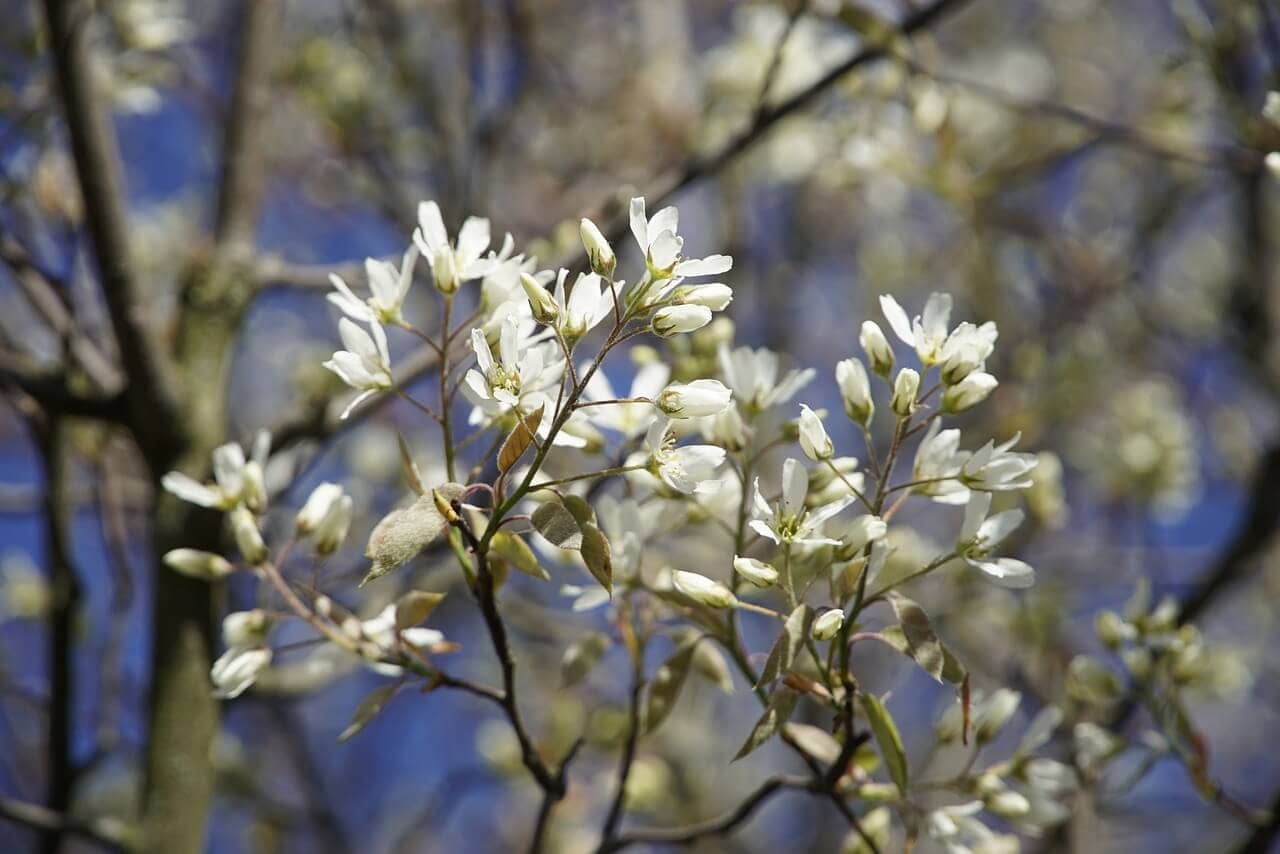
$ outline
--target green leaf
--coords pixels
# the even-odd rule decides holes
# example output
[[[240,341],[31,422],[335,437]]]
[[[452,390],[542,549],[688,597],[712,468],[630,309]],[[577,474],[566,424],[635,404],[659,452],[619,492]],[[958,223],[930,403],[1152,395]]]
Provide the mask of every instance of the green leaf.
[[[427,492],[421,478],[421,473],[413,458],[406,441],[401,433],[397,432],[397,437],[403,473],[407,484],[415,494],[422,496]]]
[[[357,708],[350,723],[338,736],[338,742],[346,742],[357,734],[383,710],[401,686],[400,681],[379,687],[366,695]]]
[[[499,531],[493,537],[490,544],[491,551],[502,557],[507,563],[523,573],[544,581],[550,579],[550,575],[539,563],[535,554],[528,544],[518,535],[505,531]]]
[[[553,500],[542,504],[533,513],[531,517],[532,524],[538,532],[555,546],[566,549],[580,549],[584,538],[579,524],[563,503]]]
[[[943,660],[940,676],[943,681],[958,686],[967,678],[967,670],[951,650],[939,642]],[[889,626],[872,636],[906,656],[915,660],[910,643],[907,638],[902,626]]]
[[[603,533],[595,524],[587,523],[582,526],[581,553],[588,570],[607,592],[612,593],[612,567],[610,543]]]
[[[873,735],[893,781],[905,795],[909,780],[906,754],[899,732],[890,714],[880,700],[872,695],[863,693],[861,697],[862,705],[869,722]]]
[[[676,651],[655,673],[648,684],[644,718],[644,732],[648,734],[656,730],[670,713],[687,679],[697,643],[687,643],[679,647]]]
[[[576,684],[588,675],[598,662],[611,643],[609,636],[599,632],[593,632],[566,648],[560,663],[561,688],[568,688]]]
[[[396,603],[395,615],[396,627],[398,631],[413,627],[423,622],[445,598],[446,594],[423,591],[410,591],[402,596]]]
[[[595,516],[594,511],[586,500],[579,495],[564,495],[563,502],[566,508],[573,516],[580,526],[584,527],[595,522]]]
[[[776,733],[787,722],[799,699],[799,694],[784,685],[780,685],[770,694],[766,707],[762,715],[757,721],[747,739],[734,757],[733,761],[743,758],[758,748]]]
[[[498,455],[498,467],[500,472],[504,473],[514,466],[533,442],[543,417],[545,406],[541,406],[536,410],[521,419],[504,441]]]
[[[771,682],[785,674],[790,668],[809,633],[814,615],[812,610],[806,604],[801,604],[788,616],[783,629],[770,652],[756,686],[760,687]]]
[[[783,727],[785,735],[802,748],[805,752],[829,765],[835,762],[839,757],[842,749],[839,741],[830,733],[819,727],[807,724],[797,723],[788,723]]]
[[[945,656],[942,645],[932,626],[928,616],[922,607],[912,600],[892,591],[887,597],[899,621],[907,646],[907,654],[926,672],[937,681],[942,681],[942,674],[945,667]]]

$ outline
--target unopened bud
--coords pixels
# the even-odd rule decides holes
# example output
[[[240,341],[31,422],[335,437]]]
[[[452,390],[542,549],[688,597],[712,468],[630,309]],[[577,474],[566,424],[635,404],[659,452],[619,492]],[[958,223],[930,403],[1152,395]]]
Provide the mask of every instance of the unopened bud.
[[[175,571],[188,576],[205,580],[215,580],[226,577],[234,570],[233,565],[220,555],[195,549],[179,548],[167,552],[163,557],[164,564]]]
[[[607,278],[612,278],[617,263],[615,253],[606,238],[596,225],[590,219],[584,218],[580,222],[580,235],[592,269],[596,273]]]
[[[892,348],[880,327],[873,321],[867,320],[862,325],[859,340],[868,358],[869,364],[874,372],[887,379],[894,366],[894,356]]]
[[[246,562],[255,566],[259,565],[267,559],[268,552],[253,514],[245,506],[239,506],[232,511],[229,517],[233,533],[237,546]]]
[[[540,323],[551,324],[555,322],[560,314],[559,307],[553,297],[534,277],[527,273],[521,271],[520,278],[520,283],[528,299],[533,317]]]
[[[916,370],[909,368],[903,368],[898,373],[894,383],[894,388],[891,403],[891,407],[895,413],[901,417],[909,416],[914,408],[917,396],[919,392],[920,376]]]
[[[824,612],[815,619],[811,631],[813,639],[820,641],[830,640],[836,636],[842,628],[845,616],[843,610],[837,609],[831,609]]]

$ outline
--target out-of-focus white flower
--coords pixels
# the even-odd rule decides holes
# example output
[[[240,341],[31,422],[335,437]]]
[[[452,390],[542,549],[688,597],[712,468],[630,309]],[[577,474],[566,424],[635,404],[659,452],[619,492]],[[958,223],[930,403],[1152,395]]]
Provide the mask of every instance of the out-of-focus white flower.
[[[703,419],[700,424],[700,432],[704,438],[731,451],[739,451],[745,448],[750,439],[751,431],[744,421],[736,406],[729,406],[717,414]]]
[[[913,467],[912,479],[916,481],[928,481],[914,488],[918,493],[932,497],[937,502],[947,504],[961,504],[969,499],[969,488],[959,481],[959,475],[969,455],[959,449],[960,431],[954,428],[941,430],[941,420],[934,420],[917,449]]]
[[[844,530],[839,539],[841,545],[836,557],[842,560],[850,560],[855,558],[863,552],[868,544],[879,541],[886,536],[888,529],[887,523],[879,516],[868,514],[864,514],[853,519]]]
[[[867,320],[862,323],[859,340],[873,371],[883,377],[887,378],[893,369],[895,359],[892,348],[882,330],[874,321]]]
[[[168,472],[162,479],[162,485],[167,491],[181,499],[200,506],[229,511],[241,501],[257,511],[265,505],[264,469],[270,449],[270,432],[263,430],[256,435],[251,455],[247,460],[243,448],[237,443],[228,443],[218,447],[212,452],[213,484],[204,484],[178,471]]]
[[[345,495],[340,485],[325,482],[315,488],[296,517],[296,529],[299,535],[315,534],[315,548],[321,554],[330,554],[338,548],[346,537],[351,522],[353,502],[351,496]]]
[[[984,744],[995,738],[1017,711],[1022,697],[1018,692],[1001,688],[974,704],[972,712],[973,728],[977,744]]]
[[[832,441],[826,431],[820,416],[806,405],[801,404],[801,414],[799,420],[799,442],[803,451],[808,458],[815,461],[829,460],[834,455],[834,447]]]
[[[345,420],[358,404],[375,393],[392,387],[393,382],[386,336],[380,324],[375,320],[370,320],[368,333],[349,318],[344,317],[339,320],[339,331],[345,349],[337,351],[322,365],[333,372],[349,386],[362,392],[343,410],[341,418]]]
[[[608,241],[596,225],[590,219],[584,218],[580,222],[580,235],[592,269],[595,273],[608,278],[612,278],[617,263],[615,254]]]
[[[756,559],[734,555],[733,566],[736,572],[756,587],[766,588],[776,584],[779,576],[777,570],[771,565]]]
[[[228,647],[239,647],[244,648],[262,646],[265,642],[272,621],[263,609],[253,609],[245,611],[233,612],[224,617],[222,623],[222,633],[224,644]]]
[[[1004,491],[1030,488],[1032,484],[1030,473],[1038,463],[1038,457],[1034,454],[1010,452],[1010,448],[1020,439],[1020,433],[998,446],[991,439],[979,450],[972,453],[962,467],[961,478],[965,485],[974,490],[989,491]]]
[[[651,330],[657,336],[667,338],[679,334],[692,332],[702,328],[712,321],[712,310],[702,305],[673,305],[661,308],[655,312],[651,322]]]
[[[315,530],[334,505],[343,496],[343,488],[338,484],[324,481],[313,490],[295,518],[295,526],[298,534],[309,534]]]
[[[747,346],[731,350],[723,345],[717,354],[725,383],[731,388],[738,403],[749,414],[761,412],[772,406],[785,403],[812,380],[816,373],[813,369],[793,370],[779,378],[778,355],[766,349],[753,350]]]
[[[961,557],[972,566],[982,572],[997,585],[1010,588],[1023,588],[1033,586],[1035,579],[1034,570],[1026,562],[1011,558],[993,558],[992,554],[1001,542],[1022,523],[1024,513],[1018,509],[1004,511],[987,518],[992,498],[990,493],[974,491],[970,495],[959,539],[959,549]]]
[[[811,632],[813,639],[820,641],[830,640],[838,634],[843,625],[845,616],[843,610],[835,607],[824,612],[815,619],[812,625]]]
[[[941,349],[939,356],[941,378],[944,384],[951,385],[960,382],[975,371],[984,370],[986,359],[992,354],[998,335],[998,331],[995,323],[989,321],[979,326],[963,321],[948,336]]]
[[[891,408],[898,416],[905,417],[911,414],[915,407],[920,385],[920,374],[912,368],[902,368],[898,373],[895,379],[891,401]]]
[[[181,548],[168,551],[163,557],[164,564],[179,573],[204,580],[215,580],[223,578],[230,574],[234,569],[233,565],[220,555],[194,549]]]
[[[973,371],[962,380],[945,388],[942,397],[942,410],[949,413],[962,412],[984,401],[998,387],[998,382],[994,376],[984,371]]]
[[[682,259],[683,240],[678,234],[678,211],[673,205],[662,209],[650,219],[646,216],[644,197],[636,197],[630,201],[630,225],[632,233],[645,257],[650,279],[657,280],[673,277],[684,278],[720,274],[732,269],[732,257],[723,255],[712,255],[702,259]]]
[[[624,438],[629,440],[644,433],[653,422],[653,406],[647,402],[628,402],[624,403],[594,406],[582,410],[596,426],[621,433]],[[641,367],[634,377],[628,396],[629,401],[655,401],[670,377],[670,368],[662,362],[652,362]],[[587,383],[583,396],[587,401],[606,401],[619,399],[603,370],[597,370]]]
[[[347,316],[361,323],[369,323],[372,319],[384,324],[394,325],[403,322],[402,307],[413,279],[414,268],[420,251],[414,243],[405,252],[399,270],[390,262],[368,257],[364,263],[372,297],[361,301],[338,275],[331,273],[329,278],[336,291],[328,295],[327,299]]]
[[[709,445],[675,446],[676,438],[666,417],[657,417],[646,432],[645,451],[628,459],[627,465],[638,465],[647,457],[649,465],[663,483],[672,489],[684,494],[693,494],[712,491],[720,487],[720,480],[715,477],[717,471],[724,461],[726,454],[725,449]]]
[[[268,553],[256,520],[251,512],[242,505],[234,508],[229,517],[232,532],[238,548],[246,562],[256,566],[266,560]]]
[[[262,647],[230,647],[213,664],[210,676],[215,688],[214,695],[222,699],[234,698],[244,693],[269,666],[272,659],[272,650]]]
[[[438,205],[432,200],[420,204],[418,209],[419,225],[413,236],[414,242],[430,264],[436,286],[442,294],[451,295],[456,292],[462,283],[486,275],[493,266],[493,261],[481,257],[490,244],[490,225],[487,219],[470,216],[461,227],[455,245],[451,245]]]
[[[716,415],[731,405],[732,391],[717,380],[711,379],[701,379],[686,383],[671,383],[655,398],[655,404],[659,410],[672,419],[704,417]]]
[[[719,609],[731,607],[737,600],[733,593],[724,585],[698,573],[677,570],[672,573],[672,583],[676,590],[694,600],[709,607]]]
[[[783,463],[781,500],[774,506],[770,506],[760,491],[758,477],[754,484],[753,517],[749,524],[755,532],[778,544],[787,543],[814,546],[827,544],[836,545],[839,541],[822,535],[821,528],[824,522],[838,513],[855,500],[854,495],[846,496],[811,511],[806,508],[805,499],[808,489],[808,472],[798,460],[790,458]]]
[[[835,369],[836,380],[840,391],[845,411],[849,418],[856,423],[865,426],[869,424],[874,415],[875,408],[870,388],[869,378],[865,367],[860,360],[850,358],[838,362]]]
[[[1125,743],[1123,739],[1093,722],[1083,722],[1074,725],[1073,736],[1076,764],[1086,775],[1095,774],[1103,768],[1107,762],[1125,749]]]

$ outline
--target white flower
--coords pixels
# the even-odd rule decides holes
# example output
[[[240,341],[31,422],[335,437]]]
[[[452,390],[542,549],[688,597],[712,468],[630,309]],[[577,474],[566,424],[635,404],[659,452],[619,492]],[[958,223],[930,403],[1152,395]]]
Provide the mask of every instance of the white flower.
[[[258,677],[270,665],[272,658],[272,650],[265,648],[251,648],[231,647],[213,663],[210,676],[215,688],[215,696],[222,699],[230,699],[238,696],[248,689]]]
[[[777,570],[771,565],[756,559],[734,555],[733,566],[736,572],[756,587],[766,588],[776,584],[779,576]]]
[[[698,573],[677,570],[672,573],[672,583],[676,590],[694,600],[709,607],[719,609],[731,607],[737,600],[733,593],[724,585]]]
[[[337,351],[322,365],[337,375],[348,385],[361,392],[343,411],[341,418],[345,419],[358,404],[376,392],[390,388],[393,384],[386,336],[380,324],[375,320],[370,320],[369,325],[370,332],[366,332],[349,318],[344,317],[339,320],[339,332],[346,349]]]
[[[230,574],[234,568],[231,563],[218,554],[187,548],[180,548],[168,551],[162,558],[165,565],[179,573],[204,580],[217,580]]]
[[[295,527],[299,534],[309,534],[317,528],[343,494],[343,489],[339,484],[328,482],[323,482],[313,490],[295,518]]]
[[[887,523],[879,516],[868,514],[864,514],[853,519],[846,528],[840,539],[841,546],[837,556],[840,560],[849,559],[855,559],[862,554],[868,544],[879,541],[887,535]]]
[[[917,449],[911,478],[916,481],[933,481],[914,488],[917,493],[929,496],[939,503],[950,504],[960,504],[968,500],[969,490],[958,478],[968,457],[967,453],[959,450],[960,431],[954,428],[941,430],[941,421],[934,420]]]
[[[722,274],[732,268],[732,258],[724,255],[712,255],[702,259],[682,259],[683,239],[678,236],[678,210],[670,206],[662,209],[650,219],[646,218],[645,201],[641,196],[630,201],[630,225],[632,233],[645,257],[650,277],[654,280],[675,276],[680,278]]]
[[[692,305],[703,306],[713,311],[723,311],[733,299],[733,291],[729,286],[722,283],[706,283],[691,285],[681,286],[674,289],[671,296],[672,302],[678,305]]]
[[[868,320],[862,323],[859,340],[873,370],[882,377],[888,377],[894,365],[894,353],[888,341],[880,327],[873,321]]]
[[[365,264],[371,297],[364,301],[359,299],[339,276],[332,274],[328,277],[336,292],[328,295],[327,299],[347,316],[364,324],[375,319],[384,324],[397,324],[403,321],[402,307],[413,279],[414,266],[419,255],[417,244],[412,244],[405,252],[399,269],[389,262],[373,258],[367,258]]]
[[[230,510],[242,501],[259,510],[265,503],[265,489],[263,485],[263,474],[270,448],[270,432],[263,430],[256,435],[251,456],[247,460],[243,448],[237,443],[228,443],[218,447],[212,452],[213,484],[204,484],[180,472],[174,471],[167,473],[162,479],[162,485],[167,491],[181,499],[202,507]]]
[[[431,266],[434,280],[441,293],[450,295],[456,292],[461,283],[486,275],[493,266],[493,260],[481,258],[490,243],[490,225],[487,219],[470,216],[462,226],[457,237],[456,245],[451,245],[438,205],[433,201],[420,203],[418,211],[419,225],[413,236],[414,241]]]
[[[1024,513],[1019,509],[1008,510],[987,518],[992,498],[990,493],[974,491],[970,495],[959,539],[958,552],[964,560],[1000,586],[1011,588],[1023,588],[1032,586],[1035,580],[1034,571],[1026,562],[1011,558],[993,558],[992,554],[1001,542],[1022,523]]]
[[[320,554],[330,554],[338,549],[346,537],[350,527],[353,511],[353,500],[351,496],[342,493],[340,488],[338,494],[328,504],[313,526],[315,550]]]
[[[567,270],[561,269],[557,276],[554,298],[558,308],[557,326],[570,347],[613,312],[617,285],[611,286],[595,273],[578,276],[566,297],[565,284],[568,274]]]
[[[611,278],[616,267],[616,256],[608,241],[596,225],[590,219],[584,218],[580,220],[580,235],[592,269],[596,273],[607,278]]]
[[[483,330],[476,328],[471,329],[471,343],[477,362],[477,368],[470,369],[464,377],[463,392],[485,415],[494,416],[509,408],[517,407],[523,394],[542,389],[544,380],[544,358],[542,348],[533,346],[521,347],[519,328],[514,318],[508,317],[501,327],[499,343],[499,359],[495,360]]]
[[[651,329],[656,336],[667,338],[679,334],[697,331],[712,321],[712,310],[702,305],[675,305],[661,308],[655,312],[651,322]]]
[[[843,625],[845,615],[842,609],[833,608],[824,612],[815,619],[812,625],[811,633],[814,640],[823,641],[832,639],[838,634]]]
[[[891,402],[891,408],[897,415],[904,417],[909,416],[915,407],[920,385],[920,374],[912,368],[902,368],[897,375],[894,384]]]
[[[987,491],[1002,491],[1028,488],[1033,484],[1029,476],[1038,463],[1038,457],[1033,454],[1013,452],[1008,451],[1020,438],[1020,433],[997,447],[991,439],[980,449],[972,453],[963,466],[961,473],[962,481],[971,489]]]
[[[222,623],[222,633],[224,644],[230,648],[246,648],[262,646],[265,642],[270,626],[270,618],[264,610],[260,609],[234,612],[224,616]]]
[[[715,474],[724,461],[726,453],[723,448],[707,445],[675,446],[675,436],[667,419],[660,417],[654,420],[646,433],[645,446],[650,466],[656,469],[657,476],[670,488],[684,494],[692,494],[713,491],[721,485]],[[637,454],[628,460],[628,465],[635,465]],[[642,460],[645,455],[638,455]]]
[[[822,524],[855,500],[854,496],[846,496],[811,511],[806,508],[805,501],[808,488],[808,472],[798,460],[790,458],[783,463],[782,494],[777,506],[770,506],[761,493],[758,477],[754,483],[753,518],[749,524],[756,533],[778,544],[789,543],[800,545],[836,545],[840,541],[823,536],[820,532]]]
[[[995,322],[988,322],[979,326],[963,321],[946,339],[939,355],[941,380],[949,386],[961,381],[974,371],[984,370],[986,360],[993,351],[998,334]]]
[[[731,406],[732,392],[719,381],[712,379],[700,379],[687,383],[671,383],[655,399],[656,407],[670,418],[691,418],[713,416]]]
[[[983,744],[995,738],[1016,712],[1020,704],[1021,694],[1006,688],[1000,688],[979,702],[973,704],[972,717],[974,734],[978,743]]]
[[[588,415],[591,422],[599,427],[620,432],[624,439],[629,440],[644,433],[653,422],[653,408],[649,401],[655,400],[669,379],[670,369],[667,365],[655,361],[641,367],[634,376],[627,400],[643,401],[594,406],[581,410]],[[598,369],[587,383],[583,396],[587,401],[606,401],[619,399],[603,371]]]
[[[779,378],[778,355],[766,349],[753,350],[747,346],[731,350],[725,345],[718,352],[720,369],[726,384],[732,389],[736,401],[749,413],[759,413],[772,406],[785,403],[812,380],[816,373],[813,369],[794,370]]]
[[[704,438],[731,451],[740,451],[746,447],[751,435],[751,431],[742,418],[736,406],[729,406],[716,415],[701,419],[700,432]]]
[[[969,373],[963,380],[946,388],[942,397],[942,406],[944,411],[950,413],[962,412],[984,401],[995,389],[998,385],[996,378],[990,374],[980,370]]]
[[[801,403],[801,414],[799,420],[799,442],[803,451],[808,458],[815,461],[829,460],[835,451],[832,441],[826,431],[820,416],[806,405]]]
[[[932,293],[928,299],[922,316],[909,320],[905,311],[895,298],[889,295],[881,295],[880,304],[886,319],[897,336],[906,343],[914,347],[921,362],[927,366],[936,363],[940,358],[947,338],[952,302],[950,295],[943,293]]]
[[[555,277],[549,270],[536,274],[537,258],[514,253],[514,238],[508,233],[504,238],[502,246],[498,252],[491,251],[485,260],[489,266],[482,276],[480,305],[481,311],[491,316],[501,307],[511,303],[507,310],[522,310],[518,289],[524,275],[531,275],[539,285],[545,285]]]
[[[875,407],[871,392],[868,374],[861,360],[850,358],[838,362],[835,369],[836,380],[840,391],[845,411],[849,418],[857,424],[868,425],[874,416]]]

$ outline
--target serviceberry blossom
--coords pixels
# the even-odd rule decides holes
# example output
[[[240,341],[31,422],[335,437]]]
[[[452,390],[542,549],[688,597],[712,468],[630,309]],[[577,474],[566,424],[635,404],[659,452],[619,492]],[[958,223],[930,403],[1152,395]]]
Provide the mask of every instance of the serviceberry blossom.
[[[1013,452],[1009,450],[1021,438],[1019,433],[997,447],[991,439],[981,448],[970,455],[961,468],[960,477],[964,484],[974,490],[995,491],[1022,490],[1031,487],[1030,473],[1036,466],[1039,458],[1034,454]]]
[[[491,242],[489,219],[470,216],[462,225],[455,244],[451,244],[439,207],[433,200],[420,204],[418,211],[419,225],[413,235],[413,241],[430,264],[437,289],[446,296],[454,295],[462,283],[485,276],[492,268],[495,261],[481,257]]]
[[[264,430],[256,435],[251,455],[248,459],[241,445],[233,442],[217,447],[212,454],[213,483],[204,484],[178,471],[171,471],[162,478],[163,488],[180,499],[204,507],[227,511],[243,503],[258,511],[265,505],[264,472],[270,449],[270,433]]]
[[[654,402],[658,409],[669,418],[676,419],[705,417],[716,415],[731,405],[732,392],[719,381],[712,379],[702,379],[686,383],[672,383],[659,393]]]
[[[754,481],[753,516],[749,524],[753,531],[777,544],[792,544],[804,546],[837,545],[840,541],[824,536],[821,531],[823,523],[841,511],[855,500],[853,495],[843,497],[810,511],[805,504],[810,477],[804,465],[793,457],[784,462],[782,472],[782,494],[776,505],[770,505],[761,492],[758,478]]]
[[[788,402],[817,375],[813,368],[790,371],[780,377],[778,355],[769,350],[744,347],[733,349],[723,346],[718,353],[720,368],[725,384],[733,391],[735,400],[747,415],[761,413],[773,406]]]
[[[465,374],[462,387],[463,393],[475,407],[472,422],[479,423],[513,409],[532,411],[545,400],[544,390],[558,379],[563,366],[562,361],[548,363],[542,347],[523,342],[521,330],[515,319],[509,317],[500,330],[498,359],[495,359],[487,339],[481,329],[473,328],[471,332],[471,345],[478,365]]]
[[[565,286],[569,271],[562,269],[557,274],[554,295],[557,313],[554,323],[567,343],[571,347],[602,321],[613,314],[615,301],[619,298],[617,292],[623,283],[610,284],[597,273],[581,274],[577,276],[572,287],[567,294]]]
[[[358,322],[367,324],[375,320],[383,324],[396,325],[403,322],[402,308],[413,279],[414,267],[419,256],[419,250],[416,244],[411,244],[405,252],[399,269],[389,262],[374,258],[366,258],[365,265],[371,296],[366,300],[359,299],[339,276],[331,273],[329,279],[336,291],[327,295],[328,300],[348,317]]]
[[[340,416],[344,421],[360,403],[377,392],[391,388],[394,383],[391,373],[390,357],[385,333],[377,319],[370,319],[368,333],[349,318],[344,317],[339,320],[339,332],[345,349],[337,351],[322,365],[360,393],[350,401]]]
[[[647,459],[649,467],[666,486],[680,493],[687,494],[703,493],[717,489],[721,483],[715,474],[725,460],[726,454],[724,448],[708,445],[676,446],[676,434],[670,428],[670,421],[664,417],[658,417],[652,423],[646,433],[644,452],[628,459],[627,466],[642,464]]]
[[[694,277],[727,273],[732,267],[732,257],[724,255],[713,255],[700,259],[686,259],[681,256],[684,241],[678,234],[679,213],[675,207],[669,206],[658,211],[651,219],[647,218],[644,198],[636,197],[630,201],[630,225],[632,233],[646,260],[647,272],[653,280]]]
[[[920,494],[927,495],[937,502],[947,504],[963,504],[969,499],[969,488],[958,479],[969,455],[959,449],[960,431],[954,428],[942,429],[942,420],[934,420],[917,448],[912,473],[912,480],[922,483],[914,489]]]
[[[1011,558],[993,558],[992,554],[1001,542],[1021,524],[1025,514],[1019,509],[1005,511],[988,517],[992,498],[991,493],[974,491],[969,497],[959,538],[958,550],[961,557],[970,565],[984,573],[991,580],[1002,587],[1021,588],[1033,586],[1035,578],[1034,571],[1026,562]]]
[[[895,298],[889,295],[881,295],[880,302],[882,311],[891,328],[901,340],[914,348],[921,362],[927,366],[937,363],[947,339],[952,302],[950,295],[942,293],[934,293],[928,298],[923,314],[911,319]]]
[[[806,405],[801,404],[801,414],[799,420],[799,440],[802,450],[809,459],[816,461],[823,461],[828,460],[834,455],[834,446],[823,424],[821,417],[813,410]]]

